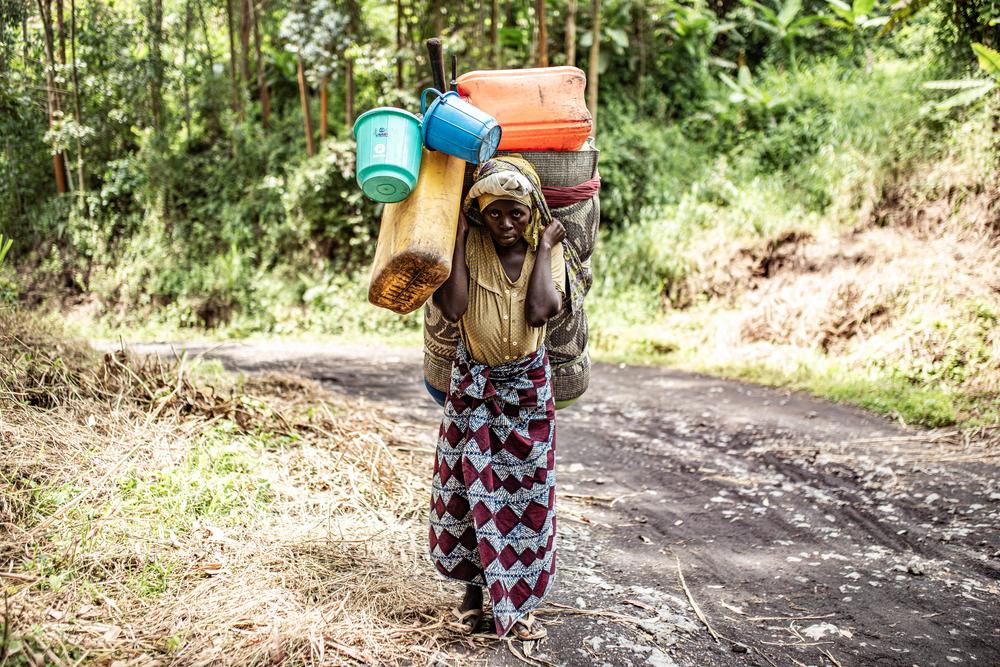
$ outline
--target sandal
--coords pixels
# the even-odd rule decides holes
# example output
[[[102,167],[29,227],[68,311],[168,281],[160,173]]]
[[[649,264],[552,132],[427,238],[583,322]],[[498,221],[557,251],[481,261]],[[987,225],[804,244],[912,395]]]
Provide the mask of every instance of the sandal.
[[[511,633],[518,639],[522,641],[535,641],[543,639],[547,636],[547,630],[531,613],[521,618],[517,619],[511,629]]]
[[[464,634],[471,635],[478,629],[483,616],[483,611],[480,607],[461,611],[458,607],[451,609],[451,613],[454,618],[447,622],[448,626]]]

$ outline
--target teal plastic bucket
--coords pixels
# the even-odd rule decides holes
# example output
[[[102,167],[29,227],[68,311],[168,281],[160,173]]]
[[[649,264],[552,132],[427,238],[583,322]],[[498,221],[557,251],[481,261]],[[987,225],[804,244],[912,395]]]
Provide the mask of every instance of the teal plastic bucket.
[[[468,102],[455,91],[444,93],[432,88],[423,90],[421,101],[421,111],[424,117],[423,124],[423,142],[429,149],[439,151],[462,159],[470,163],[478,164],[489,159],[495,154],[501,138],[501,127],[493,117]],[[432,93],[439,97],[427,108],[427,96]]]
[[[422,144],[420,119],[413,114],[393,107],[381,107],[369,111],[359,116],[354,125],[354,133],[357,145],[356,168],[357,181],[366,196],[378,202],[389,203],[402,201],[411,193],[416,184],[420,167]]]

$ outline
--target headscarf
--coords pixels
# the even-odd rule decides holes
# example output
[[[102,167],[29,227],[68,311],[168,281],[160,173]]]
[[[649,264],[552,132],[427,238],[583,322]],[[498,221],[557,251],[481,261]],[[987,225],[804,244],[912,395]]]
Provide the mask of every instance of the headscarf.
[[[508,155],[500,157],[495,157],[480,164],[473,173],[473,184],[463,203],[463,211],[470,224],[485,225],[483,211],[493,202],[501,199],[517,201],[531,208],[531,218],[523,234],[531,249],[536,251],[544,228],[552,221],[552,214],[544,197],[540,180],[534,168],[528,161],[517,155]],[[571,313],[581,307],[585,290],[582,284],[585,274],[582,263],[571,244],[564,241],[563,248],[567,272],[566,300],[567,308]]]
[[[533,166],[525,160],[517,156],[495,157],[480,164],[475,171],[473,184],[465,200],[463,207],[467,219],[472,223],[486,225],[482,212],[493,202],[500,199],[517,201],[531,208],[531,218],[523,234],[532,250],[536,250],[543,230],[552,220],[551,214],[543,196],[539,178]]]

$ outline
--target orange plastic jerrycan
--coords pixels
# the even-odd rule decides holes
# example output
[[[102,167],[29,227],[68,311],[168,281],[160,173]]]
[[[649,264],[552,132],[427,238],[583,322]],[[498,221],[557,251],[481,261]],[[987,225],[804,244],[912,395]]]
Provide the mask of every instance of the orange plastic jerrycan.
[[[580,148],[591,133],[593,118],[585,103],[586,78],[583,71],[575,67],[562,66],[556,67],[513,70],[474,71],[462,75],[456,81],[459,93],[467,98],[475,106],[496,118],[503,129],[499,150],[543,150],[572,151]]]

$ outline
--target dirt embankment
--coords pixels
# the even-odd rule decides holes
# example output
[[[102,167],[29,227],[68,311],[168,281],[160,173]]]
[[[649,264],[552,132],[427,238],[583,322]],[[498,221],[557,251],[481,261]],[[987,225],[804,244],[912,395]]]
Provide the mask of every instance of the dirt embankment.
[[[718,306],[705,329],[705,342],[715,344],[721,358],[775,362],[797,351],[810,351],[845,361],[861,375],[874,372],[916,383],[938,383],[970,397],[1000,399],[1000,182],[983,183],[980,176],[945,160],[922,172],[899,177],[868,197],[852,226],[821,229],[793,229],[757,244],[713,249],[700,255],[705,258],[693,274],[691,289],[707,296]]]

